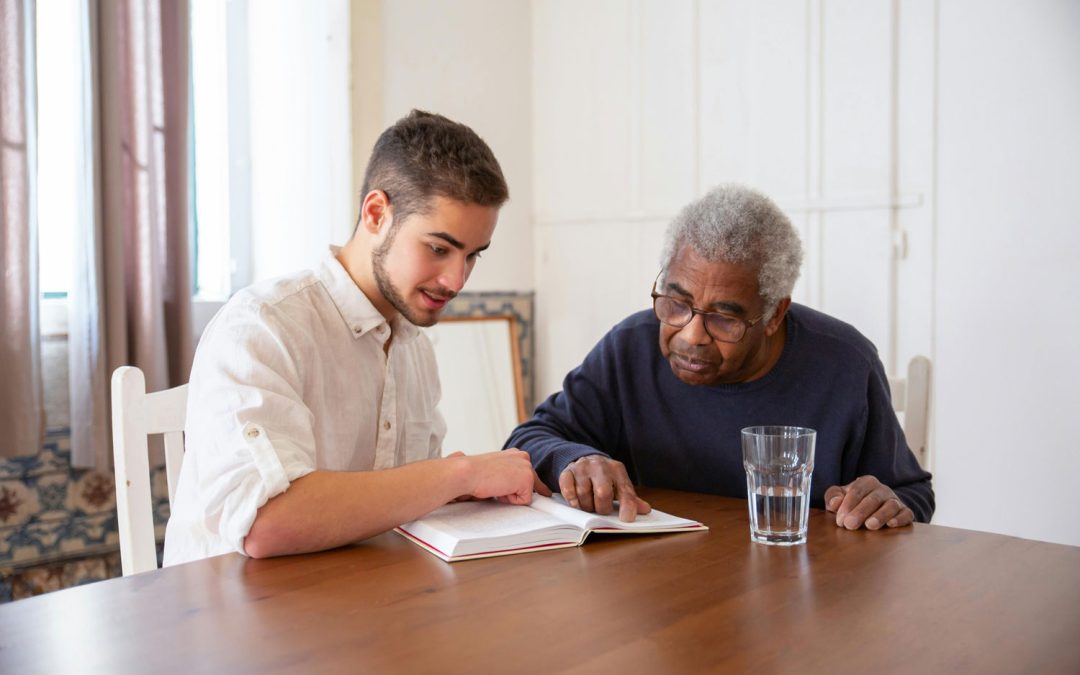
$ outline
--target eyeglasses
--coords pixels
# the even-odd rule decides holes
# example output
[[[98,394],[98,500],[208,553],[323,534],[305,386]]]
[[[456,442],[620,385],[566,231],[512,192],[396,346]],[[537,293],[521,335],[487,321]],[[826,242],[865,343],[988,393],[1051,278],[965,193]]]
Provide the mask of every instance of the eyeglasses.
[[[702,316],[705,329],[708,335],[715,340],[730,343],[737,343],[744,337],[747,330],[763,318],[764,314],[752,320],[748,320],[722,313],[700,310],[681,300],[657,292],[656,287],[659,275],[652,288],[653,309],[658,319],[665,324],[675,328],[683,328],[691,322],[695,314]]]

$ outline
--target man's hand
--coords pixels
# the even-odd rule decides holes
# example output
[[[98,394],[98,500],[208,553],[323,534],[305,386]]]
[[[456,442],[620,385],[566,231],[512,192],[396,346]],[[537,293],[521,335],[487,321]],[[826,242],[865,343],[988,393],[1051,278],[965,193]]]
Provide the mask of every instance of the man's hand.
[[[836,513],[836,525],[851,530],[855,530],[865,525],[866,529],[877,530],[884,526],[891,528],[909,526],[914,520],[913,511],[902,503],[890,487],[881,484],[875,476],[865,475],[844,486],[831,486],[826,490],[824,498],[827,511]]]
[[[651,511],[651,506],[637,496],[624,465],[619,462],[602,455],[590,455],[571,462],[559,477],[560,491],[568,503],[575,508],[604,515],[611,513],[614,499],[619,501],[619,519],[625,522],[632,522],[638,514],[643,515]]]
[[[469,483],[472,487],[468,493],[458,498],[486,499],[494,497],[502,502],[522,505],[531,503],[533,491],[545,496],[551,496],[551,492],[536,475],[532,467],[528,454],[520,450],[512,449],[506,451],[467,456],[459,452],[452,453],[447,459],[461,459],[468,463]]]

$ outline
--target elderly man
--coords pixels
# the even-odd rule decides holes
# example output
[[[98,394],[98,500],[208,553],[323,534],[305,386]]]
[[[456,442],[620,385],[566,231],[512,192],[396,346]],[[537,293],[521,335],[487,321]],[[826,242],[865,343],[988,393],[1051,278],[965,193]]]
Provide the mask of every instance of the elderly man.
[[[810,504],[836,513],[836,524],[849,529],[899,527],[931,519],[935,503],[929,474],[918,466],[892,409],[886,375],[872,343],[851,326],[790,300],[802,259],[800,241],[789,220],[768,197],[743,187],[724,184],[686,207],[668,228],[661,269],[652,290],[653,310],[634,313],[613,328],[565,379],[563,389],[538,406],[533,418],[515,429],[506,445],[527,451],[541,479],[581,510],[609,513],[617,499],[620,519],[631,520],[651,507],[635,494],[633,484],[746,498],[746,487],[739,430],[750,425],[779,424],[809,427],[818,431]]]

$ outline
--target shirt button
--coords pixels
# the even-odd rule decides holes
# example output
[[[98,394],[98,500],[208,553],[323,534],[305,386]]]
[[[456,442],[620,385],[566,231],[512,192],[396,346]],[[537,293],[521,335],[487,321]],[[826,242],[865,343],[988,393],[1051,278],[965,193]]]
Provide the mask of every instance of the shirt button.
[[[362,328],[358,327],[357,327],[353,329],[354,334],[356,334],[358,335],[362,333]]]
[[[387,420],[384,420],[383,425],[384,430],[389,430],[391,427],[391,422]]]
[[[387,326],[383,325],[379,325],[376,330],[377,330],[377,332],[381,334],[385,332]]]
[[[257,428],[252,427],[245,431],[245,436],[250,439],[255,439],[259,437],[260,433]]]

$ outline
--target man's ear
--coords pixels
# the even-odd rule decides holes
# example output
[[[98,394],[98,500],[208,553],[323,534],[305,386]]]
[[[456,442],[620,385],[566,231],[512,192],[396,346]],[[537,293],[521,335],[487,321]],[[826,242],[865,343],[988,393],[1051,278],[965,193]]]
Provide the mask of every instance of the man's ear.
[[[365,196],[361,206],[360,217],[360,225],[371,234],[377,236],[391,225],[392,219],[389,198],[383,190],[373,190]]]
[[[791,297],[784,297],[777,305],[772,317],[769,320],[765,328],[765,335],[770,338],[776,333],[785,317],[791,303]]]

